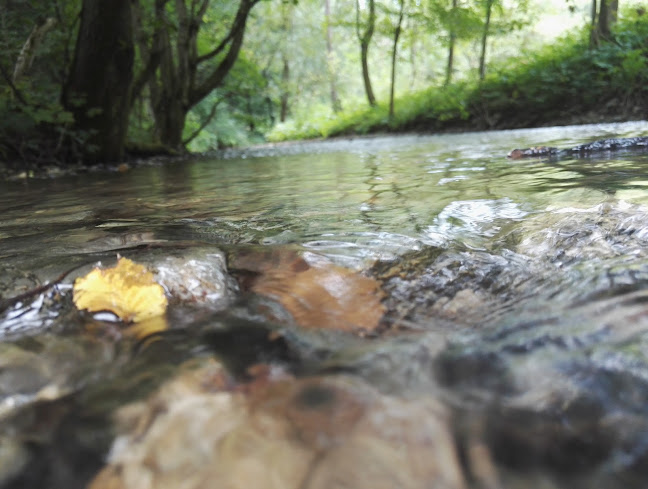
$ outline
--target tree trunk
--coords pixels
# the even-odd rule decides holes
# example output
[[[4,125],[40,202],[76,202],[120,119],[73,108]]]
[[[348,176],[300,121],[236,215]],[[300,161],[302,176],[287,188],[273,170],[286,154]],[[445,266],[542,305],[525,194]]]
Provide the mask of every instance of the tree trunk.
[[[597,25],[598,31],[598,38],[605,40],[609,39],[610,35],[610,21],[608,4],[609,0],[600,0],[599,6],[598,21]]]
[[[618,10],[618,0],[600,0],[599,19],[599,26],[600,38],[606,40],[611,40],[611,29],[617,20]]]
[[[330,24],[330,0],[324,0],[325,13],[326,31],[327,64],[327,66],[330,84],[330,93],[332,108],[334,113],[338,113],[343,109],[337,92],[335,72],[333,66],[333,57],[332,38]]]
[[[454,59],[455,34],[451,32],[449,41],[447,62],[446,71],[446,75],[444,83],[446,86],[450,84],[452,79]]]
[[[591,7],[591,15],[590,38],[590,48],[597,46],[599,42],[598,35],[597,20],[598,4],[597,0],[592,0]]]
[[[447,62],[445,82],[443,83],[446,85],[450,84],[452,77],[453,72],[454,56],[454,51],[456,39],[456,35],[454,22],[456,22],[456,12],[458,0],[452,0],[452,8],[451,23],[449,33],[449,41]]]
[[[201,101],[215,89],[221,85],[237,59],[243,42],[247,20],[251,10],[260,0],[241,0],[236,15],[229,32],[224,41],[211,52],[201,56],[195,59],[193,68],[194,74],[200,64],[210,59],[216,54],[224,49],[224,46],[229,46],[227,52],[215,69],[210,72],[200,84],[192,85],[189,95],[189,103],[191,108]]]
[[[89,136],[85,148],[84,160],[89,163],[118,161],[122,159],[128,123],[134,54],[131,4],[131,0],[84,0],[81,13],[81,19],[73,63],[63,93],[63,104],[74,116],[76,129],[88,132]]]
[[[414,31],[412,35],[413,40],[410,45],[410,50],[409,54],[411,67],[411,75],[409,83],[409,89],[412,90],[414,89],[418,75],[417,57],[416,40],[418,36],[416,32],[416,24],[410,24],[410,28]]]
[[[53,18],[48,18],[42,24],[35,26],[21,50],[15,65],[12,80],[15,84],[25,72],[31,68],[34,58],[39,47],[47,33],[56,26],[57,20]]]
[[[173,44],[166,28],[160,32],[158,41],[160,50],[159,75],[149,83],[151,99],[155,122],[155,134],[162,144],[176,150],[181,150],[184,125],[184,120],[189,109],[187,104],[186,87],[188,80],[186,76],[182,79],[181,74],[173,55]],[[162,17],[157,21],[167,23],[166,18]]]
[[[363,34],[360,34],[360,9],[359,0],[356,0],[356,28],[361,47],[361,59],[363,80],[366,94],[370,106],[375,106],[376,102],[369,74],[368,57],[368,53],[370,42],[374,32],[375,26],[375,20],[376,16],[375,11],[375,0],[368,0],[369,10],[369,15],[366,28]]]
[[[611,0],[609,1],[608,10],[608,19],[610,26],[614,26],[618,18],[618,0]]]
[[[288,116],[289,109],[290,87],[290,64],[289,60],[290,52],[290,37],[292,33],[292,22],[293,8],[294,4],[291,2],[283,2],[281,6],[281,17],[282,19],[281,28],[284,35],[284,41],[281,45],[280,52],[282,67],[280,87],[280,122],[285,122]]]
[[[147,65],[158,69],[157,76],[148,76],[148,85],[155,117],[156,132],[162,144],[177,150],[183,150],[183,133],[186,116],[191,109],[221,85],[238,57],[243,41],[247,21],[250,11],[260,0],[239,0],[239,5],[229,30],[218,45],[205,54],[198,55],[198,35],[203,22],[203,18],[209,6],[210,0],[174,0],[177,23],[167,19],[167,11],[164,7],[168,0],[156,0],[155,30],[151,48],[140,48]]]
[[[156,129],[157,134],[161,142],[166,146],[175,150],[183,148],[183,136],[184,124],[188,111],[187,107],[180,98],[171,96],[160,98],[154,109]]]
[[[287,118],[289,106],[288,104],[289,100],[289,89],[288,87],[290,75],[290,69],[288,60],[285,55],[283,58],[282,83],[282,90],[280,98],[280,122],[285,122]]]
[[[492,11],[492,7],[494,0],[486,0],[486,15],[482,37],[481,44],[481,48],[479,64],[479,76],[480,80],[483,80],[485,76],[485,63],[486,57],[487,39],[489,34],[491,15]]]
[[[394,116],[394,104],[395,82],[396,68],[397,50],[398,42],[400,37],[404,12],[404,0],[400,0],[400,5],[398,21],[394,33],[391,66],[391,81],[390,88],[389,111],[389,121],[393,120]]]
[[[597,9],[597,0],[592,0],[591,16],[592,20],[591,22],[590,47],[595,47],[599,45],[602,40],[611,40],[611,29],[617,20],[618,12],[618,0],[599,0]]]

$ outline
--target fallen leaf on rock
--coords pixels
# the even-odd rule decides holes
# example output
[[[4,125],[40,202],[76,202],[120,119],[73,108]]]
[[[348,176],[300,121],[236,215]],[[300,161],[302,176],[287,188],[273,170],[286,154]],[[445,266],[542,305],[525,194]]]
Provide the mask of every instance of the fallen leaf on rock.
[[[372,331],[377,328],[386,309],[381,302],[384,295],[377,280],[361,275],[355,271],[332,264],[310,264],[294,251],[288,250],[279,250],[272,253],[257,253],[244,255],[234,262],[235,267],[256,274],[245,277],[243,286],[258,294],[275,299],[291,314],[297,324],[301,326],[333,329],[347,331],[355,331],[359,330]]]
[[[163,315],[167,306],[167,299],[164,293],[164,289],[156,282],[152,274],[144,267],[126,258],[120,257],[115,267],[106,269],[95,268],[87,276],[76,279],[73,289],[75,306],[79,309],[92,312],[109,311],[113,313],[125,322],[139,322],[149,318]]]
[[[286,273],[280,269],[270,272],[257,282],[253,288],[256,293],[276,298],[291,314],[299,325],[307,327],[321,327],[349,331],[360,329],[371,331],[377,328],[385,310],[381,303],[382,293],[377,282],[347,269],[331,265],[326,268],[313,268],[297,273]]]

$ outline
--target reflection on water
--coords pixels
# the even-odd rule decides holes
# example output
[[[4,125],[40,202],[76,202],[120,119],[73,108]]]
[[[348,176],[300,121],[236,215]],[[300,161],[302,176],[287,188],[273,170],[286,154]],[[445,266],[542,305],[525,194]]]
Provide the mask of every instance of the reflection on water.
[[[295,377],[326,373],[321,383],[363,405],[358,418],[386,415],[348,392],[362,392],[390,409],[387,419],[398,419],[398,412],[441,412],[439,432],[455,441],[464,480],[450,467],[452,487],[594,487],[639,487],[648,450],[648,380],[646,290],[648,283],[648,155],[629,153],[559,161],[505,159],[511,148],[539,145],[566,147],[604,137],[645,135],[648,123],[633,123],[433,136],[375,137],[233,151],[187,163],[139,167],[125,174],[93,173],[46,181],[0,182],[0,297],[12,297],[79,265],[81,274],[98,261],[113,261],[117,252],[129,253],[154,266],[190,296],[173,304],[167,318],[171,330],[139,340],[71,309],[68,282],[30,300],[11,305],[0,318],[0,395],[0,488],[18,479],[27,487],[83,487],[102,465],[111,440],[110,416],[119,405],[145,396],[176,372],[179,364],[216,357],[236,379],[222,378],[213,390],[243,406],[257,401],[281,427],[292,416],[315,419],[303,405],[292,406],[282,398],[287,415],[278,414],[269,400],[281,394],[253,391],[273,379],[247,370],[254,364],[275,362]],[[367,284],[366,311],[358,313],[352,301],[344,318],[324,314],[309,321],[342,323],[354,314],[371,318],[372,330],[383,311],[369,275],[380,281],[387,313],[376,331],[391,331],[383,339],[365,340],[340,333],[281,328],[295,323],[280,306],[289,303],[312,315],[311,303],[343,302],[353,295],[336,298],[335,284]],[[207,261],[216,247],[225,251],[242,285],[269,297],[236,302],[232,284],[217,306],[201,307],[215,292],[204,284],[228,278]],[[244,252],[258,260],[259,249],[286,250],[268,274],[265,262],[235,265]],[[366,420],[368,440],[374,435],[383,447],[390,436],[406,436],[414,448],[411,422],[395,435]],[[53,458],[70,472],[42,475],[52,468],[52,448],[65,443],[74,448]],[[325,302],[319,292],[300,302],[292,296],[313,283],[332,293]],[[253,379],[251,391],[223,393],[238,378]],[[85,472],[69,470],[70,460],[86,460]],[[312,464],[312,453],[298,452],[302,466]],[[417,487],[418,469],[413,468],[406,481]],[[237,418],[236,433],[249,430],[242,417]],[[287,391],[300,390],[284,375]],[[354,381],[327,375],[354,374]],[[317,438],[308,441],[308,451],[317,449]],[[325,469],[312,469],[321,480]],[[355,275],[339,266],[363,272]]]
[[[350,244],[360,260],[381,256],[380,241],[390,236],[410,247],[410,240],[436,243],[441,235],[460,241],[469,237],[472,246],[487,248],[497,222],[544,210],[548,206],[591,206],[617,196],[638,203],[646,203],[644,170],[645,154],[620,160],[598,159],[549,163],[533,160],[509,162],[504,156],[510,148],[538,143],[566,146],[609,134],[634,135],[646,129],[643,123],[437,136],[390,138],[318,143],[319,152],[220,160],[204,159],[193,163],[139,168],[125,175],[92,174],[55,180],[0,184],[2,258],[15,260],[42,255],[43,246],[56,255],[83,252],[91,241],[154,231],[156,239],[198,239],[217,243],[330,242],[334,250]],[[375,245],[364,238],[369,235],[378,236]]]
[[[441,211],[435,219],[434,224],[428,227],[427,233],[430,238],[438,242],[437,246],[445,245],[448,240],[462,242],[467,245],[469,239],[474,238],[470,241],[479,242],[486,238],[495,236],[501,229],[498,223],[505,224],[515,220],[521,220],[527,213],[508,198],[492,201],[486,200],[454,201]]]

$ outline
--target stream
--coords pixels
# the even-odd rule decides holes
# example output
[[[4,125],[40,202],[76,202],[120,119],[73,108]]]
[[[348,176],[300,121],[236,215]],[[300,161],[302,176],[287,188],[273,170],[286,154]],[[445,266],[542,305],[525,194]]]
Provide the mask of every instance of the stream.
[[[67,275],[48,290],[8,304],[0,314],[0,488],[339,488],[550,489],[646,487],[648,466],[648,152],[603,153],[581,159],[506,159],[510,149],[542,145],[564,148],[604,138],[648,135],[647,121],[461,134],[353,138],[225,151],[188,162],[146,162],[126,172],[88,172],[48,179],[0,182],[0,299],[7,300]],[[163,286],[171,305],[158,322],[124,325],[109,315],[76,310],[72,300],[73,281],[97,267],[113,267],[119,254],[147,267]]]

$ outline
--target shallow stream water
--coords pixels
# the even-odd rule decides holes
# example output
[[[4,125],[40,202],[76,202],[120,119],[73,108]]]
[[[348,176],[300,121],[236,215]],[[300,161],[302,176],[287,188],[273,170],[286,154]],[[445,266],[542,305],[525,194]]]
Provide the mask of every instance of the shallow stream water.
[[[114,438],[113,415],[119,406],[144,398],[177,373],[180,365],[213,356],[224,363],[234,379],[243,378],[252,364],[277,365],[297,378],[346,374],[391,400],[434,399],[445,411],[462,480],[434,485],[425,474],[410,487],[496,488],[644,487],[648,469],[648,153],[608,153],[580,159],[506,159],[510,149],[540,145],[567,147],[607,137],[628,137],[648,134],[648,123],[637,122],[434,136],[371,137],[233,151],[180,163],[142,165],[125,173],[93,172],[45,180],[0,183],[0,297],[10,298],[49,281],[78,266],[55,288],[12,305],[0,317],[0,487],[85,487],[105,463]],[[208,267],[213,254],[221,253],[233,271],[240,256],[283,249],[314,262],[345,268],[380,281],[385,310],[380,328],[369,335],[336,331],[335,324],[306,329],[278,305],[239,291],[238,284],[188,301],[172,302],[162,332],[129,335],[120,324],[77,312],[71,305],[71,282],[97,264],[113,265],[117,253],[176,275],[185,282]],[[279,330],[284,339],[280,343],[267,339]]]

